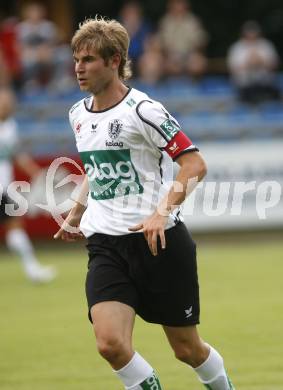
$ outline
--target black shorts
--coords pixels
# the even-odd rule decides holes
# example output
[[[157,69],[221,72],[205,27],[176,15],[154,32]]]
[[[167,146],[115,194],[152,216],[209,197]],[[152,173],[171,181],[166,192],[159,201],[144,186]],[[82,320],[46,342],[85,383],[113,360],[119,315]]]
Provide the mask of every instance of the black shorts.
[[[10,204],[11,202],[10,198],[4,193],[2,196],[2,198],[0,200],[0,223],[5,222],[10,216],[6,214],[5,210],[5,206],[6,204]]]
[[[142,233],[135,233],[119,236],[114,236],[96,233],[89,238],[87,246],[89,253],[88,273],[86,279],[86,292],[89,310],[97,303],[105,301],[117,301],[131,306],[139,316],[148,322],[171,326],[185,326],[199,323],[199,292],[196,257],[196,247],[187,229],[183,223],[179,223],[165,232],[166,242],[166,249],[161,249],[159,244],[157,256],[153,256]]]

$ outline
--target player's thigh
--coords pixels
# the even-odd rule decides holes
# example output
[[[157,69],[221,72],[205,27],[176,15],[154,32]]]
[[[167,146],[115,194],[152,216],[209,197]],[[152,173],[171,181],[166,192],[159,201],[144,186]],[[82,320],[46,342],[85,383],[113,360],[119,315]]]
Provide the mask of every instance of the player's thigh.
[[[135,312],[133,308],[123,303],[116,301],[103,301],[92,306],[90,312],[95,333],[97,340],[108,340],[113,342],[117,341],[123,343],[131,344],[133,330],[135,318]]]

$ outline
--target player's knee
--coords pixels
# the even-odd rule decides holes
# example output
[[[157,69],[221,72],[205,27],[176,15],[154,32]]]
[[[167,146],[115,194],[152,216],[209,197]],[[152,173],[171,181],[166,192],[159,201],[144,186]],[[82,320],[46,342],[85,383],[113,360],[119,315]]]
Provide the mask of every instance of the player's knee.
[[[124,352],[125,348],[125,344],[121,338],[113,336],[107,337],[98,337],[97,340],[97,345],[98,351],[102,357],[111,363],[111,362],[115,362]]]
[[[193,352],[192,348],[182,345],[180,345],[174,348],[175,357],[177,359],[188,364],[190,364],[190,363],[193,358]]]
[[[182,345],[178,345],[178,346],[174,348],[175,357],[179,360],[193,367],[197,367],[198,366],[204,362],[206,358],[206,352],[200,348],[198,348],[195,346]]]

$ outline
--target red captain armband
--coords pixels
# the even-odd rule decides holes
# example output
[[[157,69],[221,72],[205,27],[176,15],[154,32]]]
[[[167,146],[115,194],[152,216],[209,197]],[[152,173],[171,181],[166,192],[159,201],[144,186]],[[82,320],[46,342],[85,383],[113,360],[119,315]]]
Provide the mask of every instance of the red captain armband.
[[[181,131],[179,131],[171,140],[164,149],[172,159],[177,159],[178,155],[187,150],[194,151],[194,150],[198,150],[193,144],[191,140]]]

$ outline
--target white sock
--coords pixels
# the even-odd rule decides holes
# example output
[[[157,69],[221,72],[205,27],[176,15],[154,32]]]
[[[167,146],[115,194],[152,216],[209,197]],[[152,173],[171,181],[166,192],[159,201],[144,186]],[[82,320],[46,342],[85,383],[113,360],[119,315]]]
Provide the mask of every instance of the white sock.
[[[232,389],[232,388],[224,368],[223,359],[219,353],[212,347],[210,345],[210,352],[207,360],[202,363],[198,368],[194,368],[199,378],[199,380],[211,390],[228,390]]]
[[[161,387],[152,367],[150,365],[139,353],[135,352],[132,358],[127,365],[120,369],[121,370],[114,371],[125,385],[125,389],[130,390],[141,390],[146,389],[150,390],[152,388],[155,390],[161,390]]]
[[[6,235],[6,241],[8,248],[12,251],[16,252],[19,256],[22,262],[24,268],[27,273],[31,268],[40,265],[34,254],[33,248],[30,240],[28,236],[23,229],[19,228],[15,228],[8,231]]]

